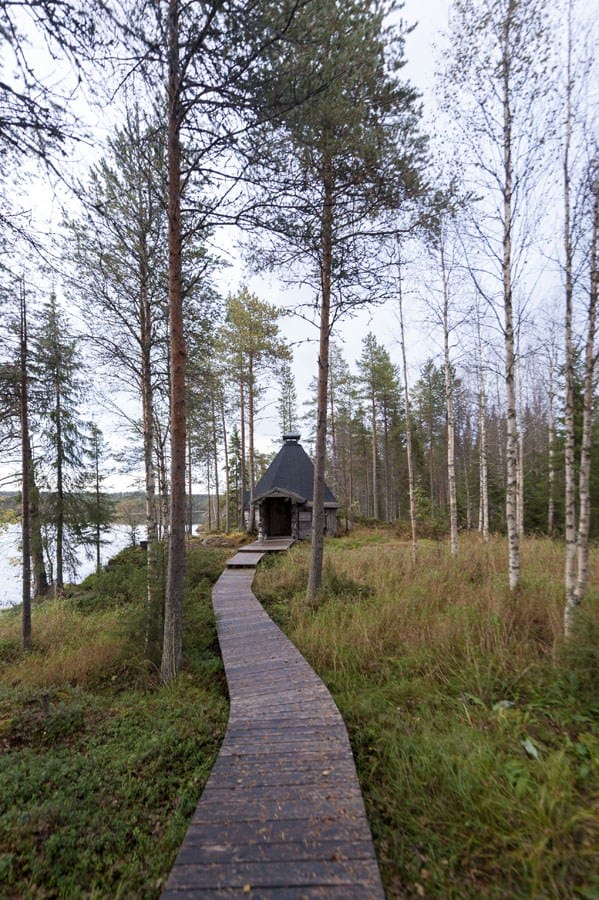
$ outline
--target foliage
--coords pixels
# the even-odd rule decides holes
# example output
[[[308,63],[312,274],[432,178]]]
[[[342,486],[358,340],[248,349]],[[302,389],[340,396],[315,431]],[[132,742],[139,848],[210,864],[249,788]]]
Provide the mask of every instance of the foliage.
[[[96,896],[158,896],[177,852],[224,733],[227,705],[210,601],[210,586],[221,571],[226,553],[197,547],[190,551],[185,602],[186,627],[183,638],[187,664],[184,673],[167,687],[157,687],[157,674],[143,661],[143,620],[145,556],[141,548],[130,548],[117,556],[108,571],[94,574],[72,596],[34,606],[34,648],[26,655],[19,648],[19,619],[15,610],[0,614],[0,774],[3,787],[0,808],[0,882],[10,896],[80,896],[84,892]]]
[[[323,590],[323,602],[309,606],[304,599],[307,548],[298,547],[258,576],[254,589],[331,688],[349,729],[388,897],[470,897],[591,896],[596,888],[593,846],[598,821],[592,800],[599,787],[599,742],[593,727],[598,711],[599,595],[591,595],[576,639],[564,647],[562,632],[562,548],[547,540],[526,539],[523,543],[523,579],[516,596],[509,591],[504,572],[505,542],[494,538],[488,545],[464,540],[457,560],[442,545],[422,541],[418,569],[412,566],[409,542],[398,542],[387,529],[328,541],[326,570],[334,591]],[[592,563],[596,582],[599,560],[595,550]]]

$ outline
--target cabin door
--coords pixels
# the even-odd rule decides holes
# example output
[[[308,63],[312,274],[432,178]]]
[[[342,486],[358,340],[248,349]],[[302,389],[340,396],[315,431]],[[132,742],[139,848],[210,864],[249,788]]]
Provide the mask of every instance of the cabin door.
[[[284,498],[272,498],[267,501],[268,516],[267,519],[267,533],[269,537],[291,536],[291,511],[292,505],[290,501]]]

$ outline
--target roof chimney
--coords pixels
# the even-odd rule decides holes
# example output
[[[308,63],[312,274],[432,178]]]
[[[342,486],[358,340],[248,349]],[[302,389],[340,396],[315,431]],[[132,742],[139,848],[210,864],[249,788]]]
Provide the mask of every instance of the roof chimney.
[[[286,433],[288,434],[283,434],[282,439],[284,443],[289,444],[294,443],[298,443],[300,439],[300,433]]]

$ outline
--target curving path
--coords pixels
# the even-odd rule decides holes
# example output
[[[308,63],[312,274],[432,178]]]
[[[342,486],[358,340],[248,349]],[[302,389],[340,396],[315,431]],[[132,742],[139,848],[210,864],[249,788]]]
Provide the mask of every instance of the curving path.
[[[230,696],[230,716],[224,741],[162,895],[165,900],[196,897],[305,898],[342,898],[346,900],[381,900],[384,895],[346,729],[331,695],[311,667],[265,612],[250,590],[258,560],[249,558],[260,553],[269,542],[261,542],[236,555],[213,589],[213,603]]]

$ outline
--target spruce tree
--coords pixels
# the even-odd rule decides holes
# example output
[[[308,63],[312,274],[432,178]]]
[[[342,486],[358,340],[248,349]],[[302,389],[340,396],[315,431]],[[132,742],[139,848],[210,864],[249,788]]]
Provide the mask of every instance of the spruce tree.
[[[82,367],[76,340],[72,335],[68,319],[58,304],[56,294],[52,292],[47,302],[42,306],[32,342],[32,370],[35,383],[32,389],[32,402],[40,447],[38,459],[49,492],[46,505],[45,521],[52,534],[54,549],[56,591],[61,592],[64,587],[64,571],[66,562],[75,569],[75,544],[82,541],[86,524],[85,481],[89,465],[89,435],[80,414],[80,406],[84,398]]]

